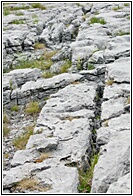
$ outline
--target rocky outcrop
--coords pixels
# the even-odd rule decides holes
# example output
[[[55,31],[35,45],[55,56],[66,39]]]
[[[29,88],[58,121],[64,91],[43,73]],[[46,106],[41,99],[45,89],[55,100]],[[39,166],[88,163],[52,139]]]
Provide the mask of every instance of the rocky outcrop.
[[[41,3],[47,9],[35,8],[31,3],[19,4],[19,7],[28,5],[28,9],[22,9],[19,17],[14,10],[11,14],[3,16],[3,26],[5,29],[3,32],[3,66],[4,72],[9,72],[3,74],[3,105],[10,117],[10,132],[8,136],[3,138],[4,155],[11,154],[4,159],[5,163],[3,174],[3,185],[4,193],[72,193],[78,193],[79,175],[78,169],[82,169],[85,173],[90,167],[92,157],[95,153],[99,153],[99,158],[94,170],[93,177],[88,183],[91,181],[91,193],[125,193],[129,194],[131,190],[130,183],[130,34],[130,4],[117,2],[111,3],[102,2],[92,3]],[[53,63],[48,70],[54,76],[50,78],[44,78],[41,76],[48,71],[41,68],[32,68],[9,70],[15,68],[25,61],[42,59],[46,50],[49,51],[56,51],[50,59]],[[17,150],[12,143],[13,139],[23,133],[25,125],[33,125],[35,123],[34,132],[28,140],[25,149]],[[41,110],[35,122],[35,116],[30,116],[25,114],[24,110],[27,104],[32,101],[38,101]],[[66,60],[71,62],[72,66],[67,69],[66,73],[61,73],[60,71]],[[33,181],[34,187],[22,187],[22,183],[26,183],[29,179]],[[18,105],[21,109],[17,112],[9,113],[13,105]],[[40,50],[35,48],[36,42],[44,45]],[[17,7],[18,4],[11,4],[12,7]],[[19,19],[19,25],[13,22]],[[48,60],[44,58],[43,61]]]

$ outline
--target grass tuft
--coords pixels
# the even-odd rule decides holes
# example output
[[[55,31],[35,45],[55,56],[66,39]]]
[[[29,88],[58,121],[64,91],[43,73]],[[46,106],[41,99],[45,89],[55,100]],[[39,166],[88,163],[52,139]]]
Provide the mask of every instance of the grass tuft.
[[[35,49],[44,49],[45,47],[45,45],[41,43],[35,43],[34,48]]]
[[[105,84],[108,85],[112,85],[114,82],[114,80],[109,80],[111,79],[107,80]]]
[[[40,112],[39,103],[37,102],[33,102],[33,101],[29,103],[25,109],[25,112],[30,115],[37,114]]]
[[[66,73],[69,68],[71,67],[72,63],[70,60],[68,60],[61,66],[59,74],[60,73],[61,74],[62,73]]]
[[[25,149],[27,142],[30,136],[33,135],[33,129],[35,129],[31,126],[30,128],[29,125],[27,129],[26,127],[27,131],[13,140],[13,144],[16,148],[21,150]]]
[[[38,179],[36,179],[32,177],[30,178],[25,178],[16,184],[14,187],[15,188],[19,190],[19,192],[24,192],[22,191],[28,190],[32,191],[36,190],[40,192],[44,192],[52,188],[50,187],[52,186],[46,186],[46,185],[44,186],[39,183]]]
[[[56,74],[54,74],[49,71],[45,71],[47,72],[42,73],[42,78],[51,78]]]
[[[102,18],[92,17],[90,20],[89,24],[99,23],[104,25],[105,23],[106,25],[106,21]]]
[[[50,154],[48,153],[41,153],[40,157],[33,162],[38,163],[45,161],[44,160],[50,157]]]
[[[15,25],[21,24],[25,24],[24,20],[22,19],[17,19],[19,20],[14,20],[9,23],[12,24],[17,24]]]
[[[8,135],[10,131],[9,127],[8,127],[7,123],[3,123],[3,135],[4,137],[8,136]]]
[[[46,7],[43,5],[39,3],[33,3],[31,4],[32,8],[37,8],[42,10],[46,10]]]
[[[95,69],[94,65],[92,64],[88,64],[88,70],[92,70]]]
[[[15,112],[19,111],[19,106],[18,105],[14,105],[11,107],[11,111],[15,111]]]
[[[96,154],[91,158],[91,162],[90,166],[86,172],[85,173],[83,169],[80,169],[78,170],[79,174],[79,184],[78,189],[80,193],[90,193],[91,189],[92,181],[93,174],[95,165],[97,164],[99,156],[100,155]]]

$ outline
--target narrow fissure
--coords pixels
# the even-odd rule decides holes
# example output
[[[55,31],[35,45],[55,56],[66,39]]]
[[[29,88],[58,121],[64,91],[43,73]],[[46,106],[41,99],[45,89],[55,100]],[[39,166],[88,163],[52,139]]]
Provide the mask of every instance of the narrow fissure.
[[[91,143],[89,147],[86,152],[86,157],[85,159],[85,155],[82,160],[82,167],[78,167],[79,179],[78,191],[81,193],[89,193],[91,192],[91,188],[93,175],[94,168],[98,161],[99,155],[99,150],[100,150],[96,140],[97,138],[97,131],[101,126],[101,107],[103,99],[104,85],[105,84],[100,85],[99,83],[97,86],[95,100],[94,98],[95,104],[95,116],[90,124],[91,128]],[[103,81],[105,81],[105,72],[103,75]]]

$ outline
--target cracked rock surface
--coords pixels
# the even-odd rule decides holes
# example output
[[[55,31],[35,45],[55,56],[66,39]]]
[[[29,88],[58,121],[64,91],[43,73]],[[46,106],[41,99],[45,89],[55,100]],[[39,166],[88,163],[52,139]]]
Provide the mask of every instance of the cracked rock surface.
[[[8,127],[10,130],[9,134],[3,137],[3,193],[10,193],[79,193],[78,184],[79,186],[79,168],[85,171],[90,167],[91,158],[94,152],[99,153],[99,159],[94,169],[91,187],[91,193],[125,193],[129,194],[131,190],[130,183],[130,143],[131,139],[130,128],[130,3],[119,2],[67,3],[63,2],[49,3],[41,3],[46,9],[32,7],[32,3],[11,3],[3,5],[4,9],[9,7],[12,11],[8,14],[3,14],[3,106],[7,116],[11,120],[6,119]],[[24,69],[18,66],[23,62],[34,61],[40,60],[46,52],[50,52],[57,51],[50,59],[53,63],[47,71],[33,65]],[[23,149],[17,149],[13,143],[14,139],[27,132],[26,126],[34,126],[32,133]],[[30,101],[35,101],[39,103],[40,112],[36,115],[29,115],[25,113],[25,109]],[[34,184],[34,189],[30,187],[22,187],[22,182],[28,182],[29,178]],[[61,69],[65,62],[71,62],[71,66],[65,71],[61,73]],[[49,71],[54,76],[50,78],[44,78],[41,76]],[[103,19],[102,23],[92,21],[94,17]],[[43,44],[44,48],[36,49],[36,43]],[[18,111],[11,110],[15,104],[19,107]],[[17,19],[19,24],[15,24]],[[48,59],[43,59],[42,63]]]

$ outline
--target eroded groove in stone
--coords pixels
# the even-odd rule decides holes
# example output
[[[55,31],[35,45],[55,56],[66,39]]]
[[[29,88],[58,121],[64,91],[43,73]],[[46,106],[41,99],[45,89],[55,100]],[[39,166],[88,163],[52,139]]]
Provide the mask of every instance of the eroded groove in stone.
[[[3,172],[3,193],[78,193],[79,191],[85,193],[130,193],[130,7],[130,3],[118,2],[97,2],[89,3],[85,2],[73,3],[26,3],[3,4],[3,68],[4,72],[3,77],[3,104],[4,108],[3,129],[4,133],[3,144],[4,163]],[[91,167],[92,157],[98,153],[99,160],[95,166],[93,175],[87,182],[90,186],[88,191],[85,186],[79,190],[79,168],[86,172]],[[32,108],[26,110],[30,103],[32,103]],[[24,139],[27,144],[22,144]]]

